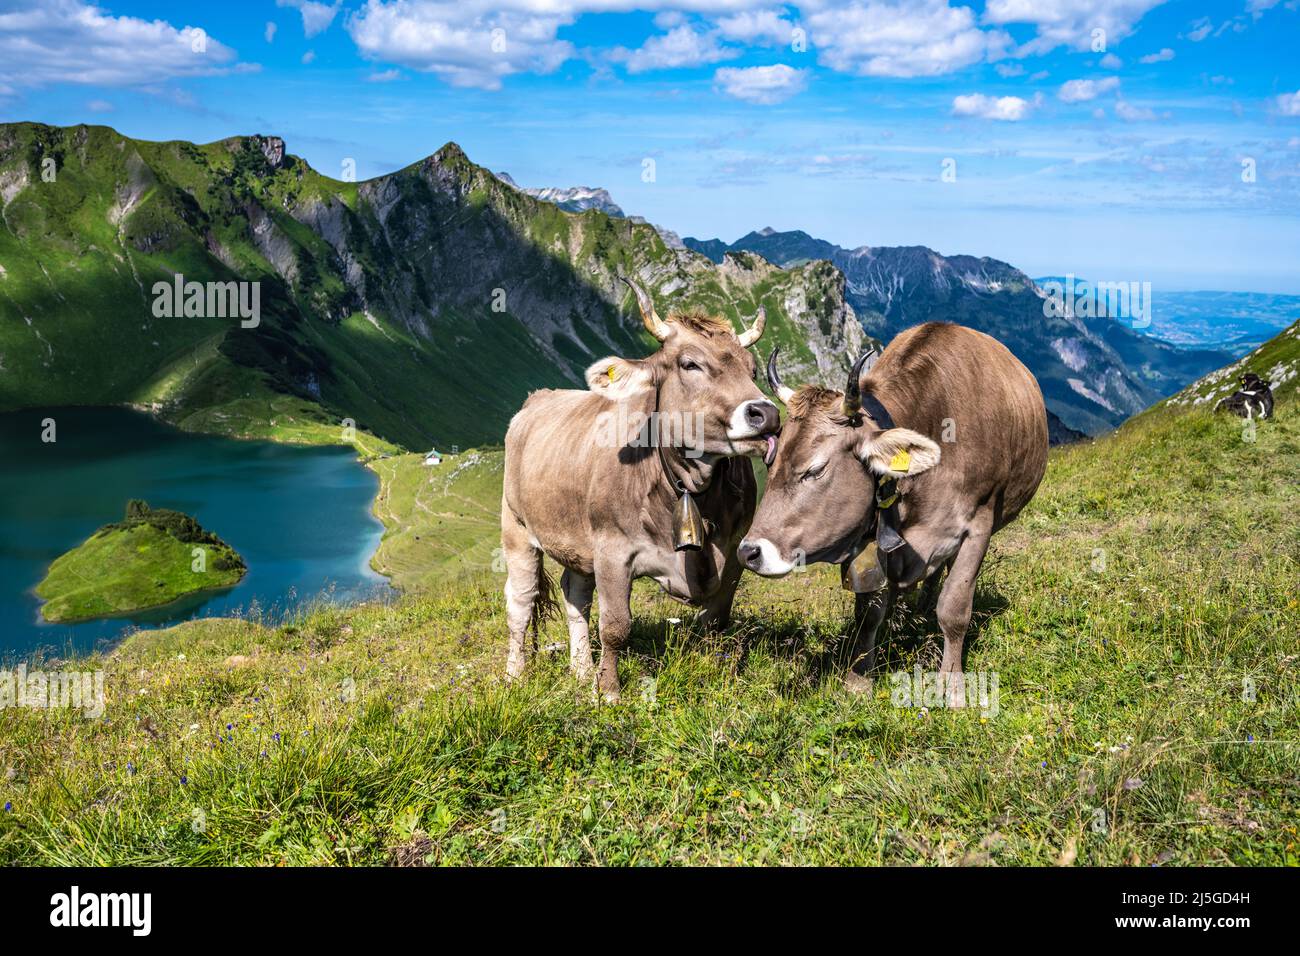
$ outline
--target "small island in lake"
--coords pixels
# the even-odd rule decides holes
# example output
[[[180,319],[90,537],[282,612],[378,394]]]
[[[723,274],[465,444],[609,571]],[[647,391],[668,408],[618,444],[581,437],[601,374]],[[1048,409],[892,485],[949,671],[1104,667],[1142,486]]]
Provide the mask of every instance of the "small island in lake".
[[[243,558],[216,535],[203,529],[193,517],[170,509],[152,509],[145,501],[131,500],[122,521],[105,525],[80,545],[55,560],[35,592],[43,599],[42,614],[46,621],[61,623],[115,616],[164,605],[195,592],[231,587],[247,572]]]

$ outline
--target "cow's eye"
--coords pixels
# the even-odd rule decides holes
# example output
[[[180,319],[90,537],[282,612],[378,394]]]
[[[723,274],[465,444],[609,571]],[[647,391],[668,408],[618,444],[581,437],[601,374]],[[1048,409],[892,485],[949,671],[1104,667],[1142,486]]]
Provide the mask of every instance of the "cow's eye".
[[[701,371],[701,366],[696,362],[689,358],[682,358],[680,361],[680,369],[687,371]]]
[[[816,462],[804,470],[800,478],[801,481],[811,481],[820,478],[825,472],[827,468],[828,462],[824,461],[820,462]]]

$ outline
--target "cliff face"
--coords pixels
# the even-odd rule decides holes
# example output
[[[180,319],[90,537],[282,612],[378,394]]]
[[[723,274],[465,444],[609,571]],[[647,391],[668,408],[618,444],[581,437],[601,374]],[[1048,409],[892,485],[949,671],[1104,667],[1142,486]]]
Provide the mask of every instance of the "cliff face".
[[[661,312],[698,305],[725,316],[739,329],[765,305],[771,329],[760,348],[781,342],[789,375],[836,381],[861,346],[862,332],[838,271],[820,262],[783,269],[747,252],[716,263],[687,249],[668,247],[653,226],[591,209],[575,214],[527,194],[470,161],[455,143],[393,174],[358,183],[336,181],[316,173],[277,137],[249,136],[203,145],[134,141],[104,127],[0,126],[0,191],[5,229],[0,230],[0,408],[59,403],[150,402],[176,421],[212,424],[282,393],[302,400],[302,414],[348,420],[405,445],[499,441],[511,414],[534,387],[581,384],[581,369],[606,354],[643,355],[652,348],[619,275],[635,276],[653,293]],[[159,319],[153,314],[154,283],[172,282],[178,272],[188,281],[259,281],[261,316],[256,329],[218,318]]]

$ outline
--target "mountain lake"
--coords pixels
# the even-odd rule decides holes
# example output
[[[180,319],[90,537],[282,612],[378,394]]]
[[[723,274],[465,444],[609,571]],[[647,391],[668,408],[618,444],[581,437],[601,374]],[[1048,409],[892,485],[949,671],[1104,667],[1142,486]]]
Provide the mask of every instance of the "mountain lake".
[[[386,579],[368,566],[384,530],[371,511],[379,478],[357,461],[351,448],[291,445],[190,434],[126,408],[76,407],[0,413],[0,662],[18,662],[39,649],[58,655],[87,651],[116,641],[130,628],[158,627],[201,616],[256,615],[273,622],[307,601],[351,601],[393,593]],[[73,624],[46,624],[34,591],[54,559],[78,545],[104,524],[121,520],[131,498],[187,513],[242,554],[249,570],[236,586],[223,591],[192,594],[173,604],[120,617]],[[42,441],[45,419],[55,420],[55,442]]]

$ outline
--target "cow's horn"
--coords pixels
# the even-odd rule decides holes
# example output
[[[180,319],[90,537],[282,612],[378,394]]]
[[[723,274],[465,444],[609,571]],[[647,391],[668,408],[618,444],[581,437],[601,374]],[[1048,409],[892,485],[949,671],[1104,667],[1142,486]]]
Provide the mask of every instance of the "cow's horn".
[[[776,359],[779,349],[779,345],[773,347],[767,365],[767,376],[769,385],[781,402],[788,405],[790,400],[795,395],[795,390],[782,383],[776,366]]]
[[[860,379],[864,365],[874,354],[874,350],[868,350],[859,357],[853,365],[849,372],[842,404],[842,410],[845,417],[852,418],[858,415],[861,409]]]
[[[637,284],[625,277],[620,277],[624,283],[628,285],[636,297],[643,321],[646,328],[656,339],[662,342],[668,338],[671,328],[657,316],[651,297]]]
[[[743,347],[748,347],[756,343],[761,337],[765,328],[766,318],[765,308],[760,305],[754,325],[747,330],[742,332],[738,337],[739,344]]]

